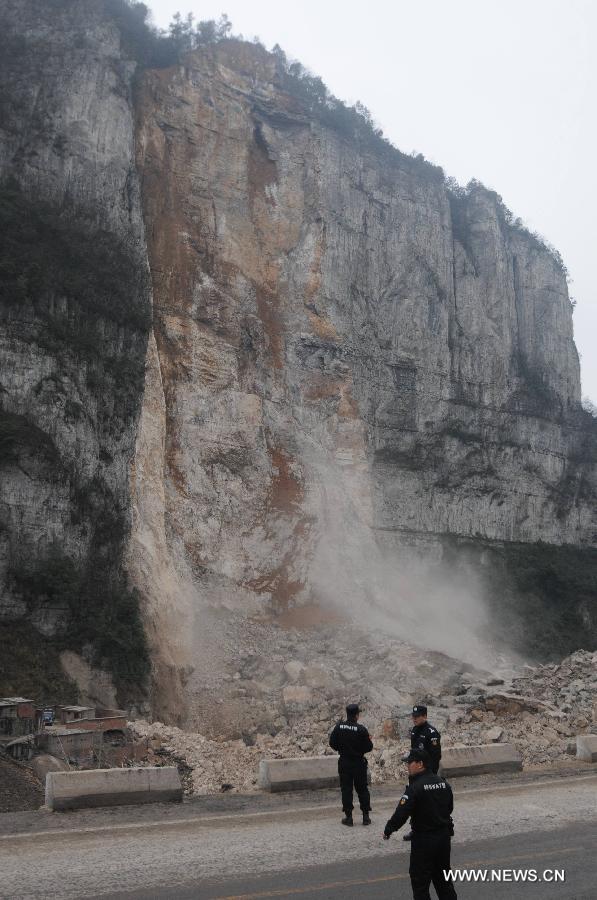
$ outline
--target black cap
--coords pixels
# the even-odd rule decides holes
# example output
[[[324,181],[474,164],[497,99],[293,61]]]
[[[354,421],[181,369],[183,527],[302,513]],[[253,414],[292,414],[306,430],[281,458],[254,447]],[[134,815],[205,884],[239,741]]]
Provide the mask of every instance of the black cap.
[[[412,716],[427,715],[427,707],[424,705],[415,705],[412,709]]]
[[[417,761],[423,763],[425,767],[429,767],[431,761],[428,753],[425,749],[412,748],[408,754],[402,758],[402,761],[408,763]]]
[[[359,714],[360,710],[358,704],[354,703],[351,703],[346,706],[346,713],[348,717],[353,717]]]

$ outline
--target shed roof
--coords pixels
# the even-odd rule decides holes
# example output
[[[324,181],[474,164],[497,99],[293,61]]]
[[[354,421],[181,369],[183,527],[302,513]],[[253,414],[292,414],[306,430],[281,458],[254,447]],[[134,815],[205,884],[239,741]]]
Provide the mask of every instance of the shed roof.
[[[8,742],[5,746],[7,748],[17,744],[33,743],[35,739],[35,735],[31,734],[30,735],[26,735],[18,737]]]
[[[50,728],[45,728],[43,733],[51,736],[64,737],[80,734],[88,734],[94,736],[98,734],[98,732],[92,729],[79,729],[55,727],[48,727]]]
[[[19,704],[24,703],[33,704],[34,700],[20,697],[8,697],[6,698],[0,698],[0,706],[10,706]]]

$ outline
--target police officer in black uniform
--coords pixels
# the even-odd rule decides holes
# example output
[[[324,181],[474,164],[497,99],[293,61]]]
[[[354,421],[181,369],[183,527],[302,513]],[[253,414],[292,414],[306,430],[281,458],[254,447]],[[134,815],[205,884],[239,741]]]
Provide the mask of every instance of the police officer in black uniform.
[[[433,727],[427,720],[427,707],[424,705],[415,705],[412,710],[413,727],[410,732],[411,746],[412,749],[422,749],[426,750],[430,758],[430,766],[431,770],[434,774],[438,773],[441,757],[441,736],[438,730]]]
[[[337,723],[330,734],[329,743],[332,748],[339,753],[338,767],[342,799],[342,804],[345,815],[341,823],[348,826],[353,826],[353,786],[357,793],[363,817],[363,825],[370,825],[370,796],[367,784],[367,761],[364,755],[374,748],[366,727],[358,723],[360,711],[358,705],[353,703],[346,707],[346,720]]]
[[[434,774],[438,773],[441,757],[441,734],[427,722],[427,706],[420,704],[412,707],[413,727],[410,732],[411,749],[422,749],[426,750],[430,758],[430,766],[431,770]],[[403,840],[407,841],[411,840],[412,832],[403,836]]]
[[[443,873],[450,869],[451,839],[453,832],[452,812],[453,808],[453,792],[447,781],[431,771],[431,758],[425,749],[412,749],[405,759],[408,765],[409,781],[393,815],[386,824],[384,831],[384,840],[388,840],[391,834],[403,826],[410,815],[412,835],[409,871],[414,900],[430,900],[429,888],[432,882],[440,900],[456,900],[457,896],[452,882],[446,879]]]

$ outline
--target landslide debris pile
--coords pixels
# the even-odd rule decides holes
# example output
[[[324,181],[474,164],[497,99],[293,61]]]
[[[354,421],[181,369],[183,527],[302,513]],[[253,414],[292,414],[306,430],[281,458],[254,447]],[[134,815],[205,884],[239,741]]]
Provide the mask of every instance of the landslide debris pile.
[[[443,746],[512,742],[523,756],[525,766],[539,767],[570,758],[572,735],[595,728],[593,706],[597,685],[597,653],[578,651],[557,664],[521,667],[493,674],[430,651],[423,653],[417,648],[385,635],[367,633],[351,625],[305,631],[268,628],[268,653],[258,652],[258,644],[239,655],[236,670],[228,675],[219,698],[209,698],[221,713],[222,733],[199,734],[156,722],[138,721],[131,724],[138,735],[149,739],[149,765],[167,761],[187,767],[186,790],[198,794],[226,791],[244,792],[256,790],[259,759],[330,754],[328,734],[347,701],[358,700],[365,710],[362,719],[371,732],[375,749],[369,756],[373,784],[404,778],[406,771],[400,759],[409,742],[410,705],[418,700],[428,703],[430,720],[441,730]],[[239,708],[246,712],[234,725]]]
[[[525,667],[524,673],[513,680],[513,689],[518,693],[532,697],[550,706],[554,707],[581,728],[590,723],[594,715],[594,706],[597,700],[597,653],[580,650],[567,657],[558,664],[550,664],[533,667]]]

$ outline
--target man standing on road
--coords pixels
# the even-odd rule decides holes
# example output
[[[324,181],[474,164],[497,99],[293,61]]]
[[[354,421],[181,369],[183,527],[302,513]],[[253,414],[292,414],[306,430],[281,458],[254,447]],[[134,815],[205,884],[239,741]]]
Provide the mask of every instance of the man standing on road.
[[[342,799],[342,804],[345,816],[342,820],[342,825],[353,826],[353,786],[357,793],[363,817],[363,825],[370,825],[370,796],[367,784],[367,761],[364,755],[374,748],[366,727],[358,723],[360,711],[358,705],[353,703],[346,707],[346,720],[337,723],[331,733],[328,744],[339,753],[338,767]]]
[[[438,773],[441,757],[441,736],[438,730],[433,727],[427,720],[427,706],[419,704],[413,707],[412,711],[413,727],[410,732],[411,746],[412,749],[423,749],[429,754],[430,760],[430,768],[434,775]]]
[[[429,754],[430,760],[430,768],[434,775],[438,773],[441,757],[441,736],[438,730],[429,724],[427,720],[427,706],[420,704],[413,707],[412,711],[413,727],[410,732],[411,749],[420,749],[424,750]],[[412,837],[412,831],[403,836],[403,841],[410,841]]]
[[[384,840],[389,840],[391,834],[403,826],[410,816],[412,829],[410,864],[409,870],[414,900],[430,900],[430,883],[434,885],[439,900],[456,900],[457,896],[453,884],[443,874],[450,869],[451,841],[453,826],[451,815],[453,808],[453,796],[451,786],[431,770],[431,760],[426,750],[412,749],[404,761],[408,764],[409,781],[393,815],[388,821],[384,830]]]

